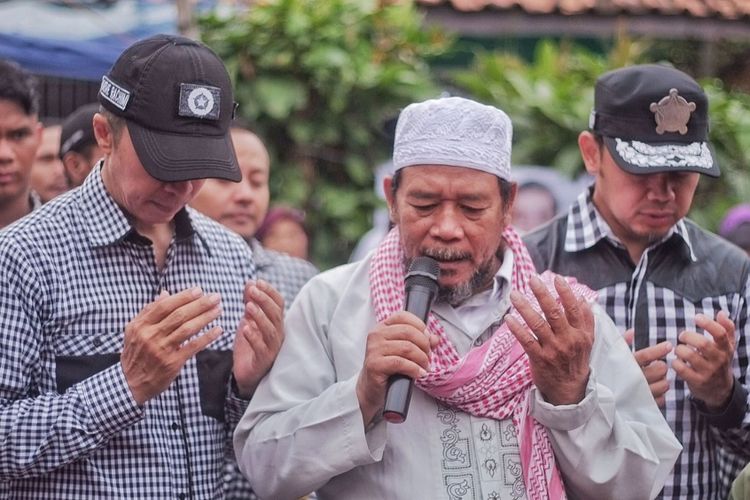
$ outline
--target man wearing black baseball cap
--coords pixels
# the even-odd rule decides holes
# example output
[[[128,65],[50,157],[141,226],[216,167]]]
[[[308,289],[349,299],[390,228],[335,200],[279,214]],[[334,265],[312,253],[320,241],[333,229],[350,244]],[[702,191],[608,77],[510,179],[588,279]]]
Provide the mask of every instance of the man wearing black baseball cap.
[[[747,410],[748,388],[747,372],[750,353],[748,314],[750,259],[740,250],[686,218],[701,174],[718,178],[719,168],[709,142],[708,98],[697,82],[681,71],[662,65],[639,65],[611,71],[601,76],[596,83],[594,108],[587,131],[580,133],[578,143],[587,171],[595,177],[594,184],[582,194],[566,214],[524,237],[538,270],[548,269],[575,277],[599,292],[599,301],[623,332],[645,374],[653,395],[684,449],[659,498],[726,499],[731,481],[747,462],[730,449],[747,450],[750,420]]]
[[[183,37],[158,35],[133,44],[120,56],[102,82],[99,98],[103,111],[93,117],[93,131],[104,156],[79,188],[45,205],[39,212],[0,234],[0,308],[4,342],[0,362],[0,432],[4,445],[0,451],[0,498],[215,498],[221,496],[221,474],[228,440],[257,383],[271,365],[280,346],[283,298],[264,282],[256,282],[252,253],[240,237],[186,206],[207,177],[238,181],[240,176],[228,129],[235,106],[229,77],[220,59],[204,45]]]
[[[66,117],[62,124],[60,143],[59,156],[63,163],[65,176],[71,188],[81,185],[92,169],[97,160],[102,157],[102,153],[96,141],[93,128],[93,118],[99,109],[99,103],[91,103],[82,106]]]

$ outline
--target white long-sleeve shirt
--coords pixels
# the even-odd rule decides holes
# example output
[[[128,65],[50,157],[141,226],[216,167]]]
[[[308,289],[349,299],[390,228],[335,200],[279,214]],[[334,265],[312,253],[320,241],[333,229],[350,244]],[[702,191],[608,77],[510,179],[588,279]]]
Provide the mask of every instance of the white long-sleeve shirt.
[[[234,442],[239,464],[261,498],[272,500],[293,499],[316,489],[320,499],[466,499],[525,498],[513,422],[479,418],[445,406],[418,388],[414,389],[407,421],[401,424],[378,423],[365,428],[354,388],[365,357],[366,335],[376,323],[371,304],[368,275],[369,259],[319,274],[304,287],[285,318],[286,339],[272,370],[259,386],[235,433]],[[596,336],[591,357],[591,373],[585,397],[579,404],[555,407],[543,401],[540,394],[532,389],[531,415],[547,427],[569,498],[642,500],[655,497],[682,449],[656,406],[641,371],[609,318],[595,305]],[[476,332],[463,332],[451,315],[440,316],[441,308],[434,308],[460,355],[470,350],[477,338]]]

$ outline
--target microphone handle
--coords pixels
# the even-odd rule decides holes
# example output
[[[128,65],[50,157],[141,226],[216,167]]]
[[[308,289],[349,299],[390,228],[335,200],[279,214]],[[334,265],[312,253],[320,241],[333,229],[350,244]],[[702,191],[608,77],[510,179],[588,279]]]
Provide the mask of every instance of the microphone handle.
[[[408,412],[413,386],[413,381],[410,377],[400,374],[394,374],[389,377],[388,384],[383,412],[383,418],[390,423],[403,423],[406,419]],[[422,286],[414,286],[406,291],[406,305],[405,310],[414,314],[426,323],[428,315],[434,295],[432,291]]]

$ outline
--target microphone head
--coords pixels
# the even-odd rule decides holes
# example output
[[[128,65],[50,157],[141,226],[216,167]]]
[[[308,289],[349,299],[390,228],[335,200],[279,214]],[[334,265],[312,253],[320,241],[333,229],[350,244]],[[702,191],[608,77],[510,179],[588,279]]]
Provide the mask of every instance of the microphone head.
[[[437,292],[439,275],[440,274],[439,263],[433,258],[425,256],[419,256],[412,260],[405,278],[405,284],[407,289],[415,285],[420,285],[429,288],[433,293]]]

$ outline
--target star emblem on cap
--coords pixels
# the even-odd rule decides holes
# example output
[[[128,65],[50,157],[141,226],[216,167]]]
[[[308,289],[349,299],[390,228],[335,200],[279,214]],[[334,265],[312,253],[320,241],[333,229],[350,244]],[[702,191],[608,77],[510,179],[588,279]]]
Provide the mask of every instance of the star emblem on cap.
[[[692,113],[696,108],[696,103],[688,101],[680,96],[678,89],[672,88],[667,96],[663,97],[658,103],[651,103],[649,108],[655,115],[656,125],[656,131],[660,136],[666,132],[678,132],[682,135],[686,134],[688,130],[687,125],[690,119]]]
[[[209,89],[205,87],[196,87],[191,90],[187,96],[186,103],[192,116],[201,118],[210,114],[214,109],[216,102],[213,95]]]
[[[194,99],[194,106],[198,109],[205,110],[208,106],[209,102],[208,98],[205,95],[201,94]]]

